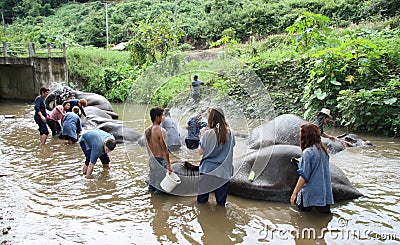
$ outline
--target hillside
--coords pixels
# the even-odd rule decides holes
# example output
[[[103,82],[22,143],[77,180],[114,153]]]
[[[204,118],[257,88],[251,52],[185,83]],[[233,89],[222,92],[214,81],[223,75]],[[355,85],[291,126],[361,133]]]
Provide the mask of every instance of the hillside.
[[[348,0],[285,0],[281,1],[259,0],[249,0],[197,1],[193,0],[171,1],[152,0],[124,1],[108,1],[107,6],[98,1],[70,1],[28,0],[22,1],[0,0],[5,18],[5,28],[0,30],[0,37],[3,41],[46,43],[67,43],[68,49],[69,85],[104,95],[112,102],[124,102],[134,87],[136,91],[135,103],[148,103],[164,105],[187,87],[187,78],[178,77],[164,86],[150,101],[147,96],[153,88],[136,80],[144,71],[155,63],[182,51],[220,47],[250,67],[261,79],[273,101],[277,114],[294,113],[309,119],[313,118],[315,112],[324,107],[329,108],[337,119],[336,126],[344,126],[353,131],[364,131],[393,136],[400,136],[400,80],[399,76],[400,64],[400,0],[368,0],[364,1]],[[219,76],[209,75],[207,86],[222,90],[231,97],[239,100],[243,93],[236,81]],[[126,41],[126,51],[107,51],[106,15],[108,19],[108,42],[110,47]],[[249,112],[253,108],[244,108]]]
[[[198,48],[207,48],[214,42],[222,38],[224,31],[240,43],[253,39],[261,39],[269,35],[282,33],[305,11],[321,14],[330,18],[333,28],[343,28],[353,24],[359,24],[363,22],[377,22],[399,16],[400,0],[370,0],[366,1],[348,0],[282,0],[278,1],[266,0],[229,0],[215,1],[183,0],[179,1],[169,0],[138,0],[136,1],[107,1],[108,28],[109,42],[111,46],[122,42],[126,42],[136,37],[149,25],[165,25],[169,28],[176,30],[180,42]],[[106,12],[105,4],[97,1],[35,0],[16,1],[8,0],[1,0],[0,7],[3,11],[7,31],[1,30],[0,34],[1,40],[29,42],[63,42],[74,45],[101,47],[106,47]]]

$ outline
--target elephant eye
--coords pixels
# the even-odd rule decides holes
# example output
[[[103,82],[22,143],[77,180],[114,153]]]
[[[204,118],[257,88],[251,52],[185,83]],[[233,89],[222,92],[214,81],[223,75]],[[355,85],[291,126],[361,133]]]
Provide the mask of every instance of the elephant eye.
[[[354,143],[357,141],[349,137],[346,137],[345,140],[349,142]]]

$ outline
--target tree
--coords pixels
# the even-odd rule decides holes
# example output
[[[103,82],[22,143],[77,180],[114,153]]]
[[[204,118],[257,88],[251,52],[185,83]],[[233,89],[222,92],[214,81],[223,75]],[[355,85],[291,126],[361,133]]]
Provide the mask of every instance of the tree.
[[[127,46],[132,53],[133,64],[142,65],[148,62],[153,62],[165,58],[171,50],[178,49],[180,39],[183,35],[182,30],[167,16],[160,15],[154,18],[149,19],[145,21],[138,21],[134,36],[129,42]]]

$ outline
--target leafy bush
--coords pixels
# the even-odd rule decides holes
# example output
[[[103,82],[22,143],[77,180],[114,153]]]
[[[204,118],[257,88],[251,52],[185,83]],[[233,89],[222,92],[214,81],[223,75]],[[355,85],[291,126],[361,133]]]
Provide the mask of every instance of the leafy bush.
[[[356,91],[349,89],[340,91],[337,108],[341,113],[341,118],[340,123],[353,129],[361,131],[365,131],[377,133],[383,133],[386,135],[400,136],[400,102],[400,80],[390,80],[386,86],[369,90],[363,89]]]
[[[384,53],[386,52],[383,47],[379,47],[372,41],[360,38],[344,40],[338,47],[324,49],[314,54],[310,63],[309,79],[306,85],[302,101],[304,102],[306,111],[304,116],[306,117],[323,107],[331,108],[333,114],[338,114],[335,108],[337,103],[336,99],[340,90],[349,88],[358,90],[358,89],[378,87],[382,86],[382,82],[384,82],[385,76],[388,72],[387,64],[384,61],[385,58]]]
[[[103,88],[102,94],[104,94],[107,99],[114,102],[124,102],[129,95],[132,87],[133,81],[137,78],[141,71],[136,67],[132,67],[127,64],[118,64],[112,67],[105,68],[101,78],[100,84],[97,85]]]
[[[138,72],[136,68],[132,68],[128,65],[129,63],[130,56],[129,52],[123,51],[115,51],[93,48],[71,48],[67,50],[67,59],[69,70],[69,80],[74,81],[78,87],[84,91],[88,91],[101,94],[106,96],[117,82],[118,80],[134,79]],[[110,73],[116,74],[127,73],[116,77],[115,79],[111,78]],[[119,101],[118,96],[113,95],[112,97]],[[123,87],[128,85],[118,84]]]

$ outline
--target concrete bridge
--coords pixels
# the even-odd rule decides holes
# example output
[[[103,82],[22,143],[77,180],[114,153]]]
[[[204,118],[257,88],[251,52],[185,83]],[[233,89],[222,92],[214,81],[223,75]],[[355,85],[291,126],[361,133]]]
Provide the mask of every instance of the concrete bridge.
[[[53,83],[58,82],[68,83],[68,72],[66,60],[66,48],[64,43],[61,47],[56,47],[48,43],[45,47],[38,47],[33,43],[27,44],[2,42],[2,46],[0,46],[0,99],[25,100],[33,100],[39,93],[40,86],[48,86]]]

